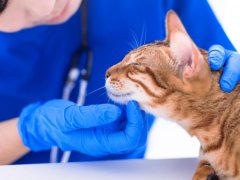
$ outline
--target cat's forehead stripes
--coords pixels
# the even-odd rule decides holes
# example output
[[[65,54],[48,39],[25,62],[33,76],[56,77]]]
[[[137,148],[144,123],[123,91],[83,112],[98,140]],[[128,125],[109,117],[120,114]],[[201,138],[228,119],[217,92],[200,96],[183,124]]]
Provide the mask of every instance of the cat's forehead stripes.
[[[141,47],[132,51],[125,59],[125,63],[126,65],[141,61],[147,60],[151,60],[151,63],[159,63],[155,60],[167,60],[172,57],[168,49],[168,45],[165,42],[159,41],[158,42],[141,46]]]
[[[126,65],[131,64],[138,61],[138,60],[142,60],[145,59],[145,55],[141,52],[143,51],[135,51],[137,52],[133,52],[129,54],[130,55],[126,57],[125,61]]]
[[[166,47],[170,47],[170,45],[168,41],[155,41],[153,44],[155,45],[166,46]]]

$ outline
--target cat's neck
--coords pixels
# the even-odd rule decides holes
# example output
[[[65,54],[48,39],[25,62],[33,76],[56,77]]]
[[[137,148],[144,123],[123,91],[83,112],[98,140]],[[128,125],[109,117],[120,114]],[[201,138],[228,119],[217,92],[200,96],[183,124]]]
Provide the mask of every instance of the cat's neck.
[[[237,109],[236,101],[240,102],[240,85],[237,86],[233,92],[229,93],[225,93],[220,89],[219,84],[220,72],[212,72],[212,80],[213,80],[211,89],[208,95],[201,97],[189,95],[178,93],[173,94],[171,99],[172,103],[172,110],[171,118],[174,119],[182,126],[192,135],[197,137],[201,143],[202,147],[206,149],[213,145],[215,141],[219,138],[221,138],[219,133],[221,128],[221,126],[228,116],[229,108],[235,106]]]

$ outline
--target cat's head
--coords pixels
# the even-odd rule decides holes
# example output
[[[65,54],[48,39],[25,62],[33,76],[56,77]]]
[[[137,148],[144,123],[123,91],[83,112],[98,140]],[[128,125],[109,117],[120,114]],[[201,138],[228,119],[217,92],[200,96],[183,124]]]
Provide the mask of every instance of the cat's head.
[[[121,62],[108,69],[106,73],[106,87],[109,97],[113,100],[119,103],[125,103],[130,100],[136,100],[145,109],[153,108],[167,101],[168,95],[173,93],[186,94],[194,96],[204,96],[209,93],[211,85],[211,73],[207,62],[206,55],[196,46],[187,33],[183,25],[175,12],[171,11],[167,13],[166,22],[166,28],[167,36],[164,41],[157,41],[153,43],[147,44],[133,50],[125,56]]]

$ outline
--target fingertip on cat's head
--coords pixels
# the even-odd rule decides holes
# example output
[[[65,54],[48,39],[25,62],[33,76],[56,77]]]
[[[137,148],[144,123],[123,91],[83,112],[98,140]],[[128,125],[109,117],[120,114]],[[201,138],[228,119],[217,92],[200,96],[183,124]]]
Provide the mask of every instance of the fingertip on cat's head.
[[[233,89],[233,85],[227,81],[223,79],[220,81],[220,86],[223,91],[227,93],[230,93]]]

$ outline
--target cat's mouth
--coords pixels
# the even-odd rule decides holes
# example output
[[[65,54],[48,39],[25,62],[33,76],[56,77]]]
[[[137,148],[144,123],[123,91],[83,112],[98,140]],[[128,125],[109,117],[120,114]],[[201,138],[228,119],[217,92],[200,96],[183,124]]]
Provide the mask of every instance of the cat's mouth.
[[[125,103],[130,100],[130,98],[133,93],[134,92],[122,93],[116,93],[109,90],[107,90],[107,93],[110,99],[112,99],[114,101],[121,103]]]
[[[129,93],[117,94],[110,91],[108,91],[108,95],[110,95],[118,98],[122,97],[126,97],[132,95],[132,93]]]

